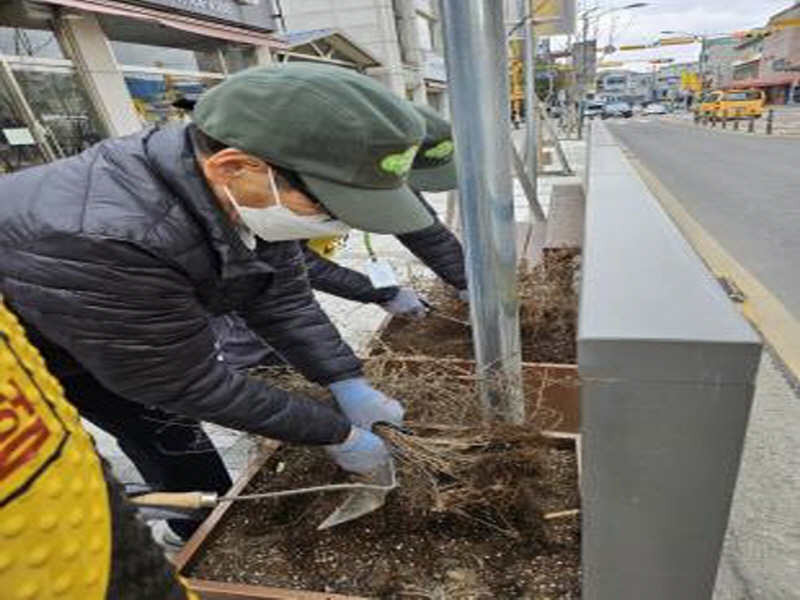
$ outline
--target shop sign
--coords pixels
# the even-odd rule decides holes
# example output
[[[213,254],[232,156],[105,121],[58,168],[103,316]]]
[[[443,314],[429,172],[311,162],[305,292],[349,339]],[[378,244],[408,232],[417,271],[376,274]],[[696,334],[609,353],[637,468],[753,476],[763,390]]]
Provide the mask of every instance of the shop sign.
[[[424,55],[423,75],[424,79],[439,81],[447,81],[447,72],[444,57],[434,52],[426,51]]]
[[[275,31],[274,11],[272,7],[272,0],[140,0],[132,3],[169,9],[194,16],[204,17],[233,24],[245,26],[249,28],[270,31]]]
[[[35,145],[36,142],[31,132],[28,128],[23,127],[21,128],[5,128],[1,130],[9,146],[20,146]]]

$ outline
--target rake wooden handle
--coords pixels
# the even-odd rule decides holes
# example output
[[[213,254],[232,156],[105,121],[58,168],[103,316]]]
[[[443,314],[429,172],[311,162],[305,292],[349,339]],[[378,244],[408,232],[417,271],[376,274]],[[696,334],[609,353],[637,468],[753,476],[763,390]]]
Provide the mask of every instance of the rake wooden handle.
[[[185,492],[181,493],[161,492],[155,492],[129,498],[133,503],[141,505],[193,509],[214,508],[218,503],[218,498],[215,493],[199,492]]]

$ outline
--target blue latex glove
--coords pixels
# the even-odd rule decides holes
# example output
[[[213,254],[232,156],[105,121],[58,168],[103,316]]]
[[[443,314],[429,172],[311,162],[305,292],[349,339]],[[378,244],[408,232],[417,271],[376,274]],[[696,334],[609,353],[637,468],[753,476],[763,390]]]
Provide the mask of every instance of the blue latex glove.
[[[365,474],[371,472],[390,459],[390,454],[386,445],[380,437],[362,428],[353,426],[346,440],[342,444],[326,446],[326,450],[331,457],[339,466],[348,471],[361,474]]]
[[[329,387],[340,409],[353,424],[370,430],[375,422],[386,422],[397,426],[401,425],[404,413],[402,405],[397,401],[376,390],[363,378],[354,378],[333,383]]]
[[[464,290],[459,290],[457,296],[460,301],[469,303],[469,293],[468,289],[462,289]]]
[[[427,314],[428,310],[418,295],[411,288],[400,288],[396,296],[389,301],[381,304],[382,308],[391,314],[409,316],[415,318],[419,318],[423,317]]]

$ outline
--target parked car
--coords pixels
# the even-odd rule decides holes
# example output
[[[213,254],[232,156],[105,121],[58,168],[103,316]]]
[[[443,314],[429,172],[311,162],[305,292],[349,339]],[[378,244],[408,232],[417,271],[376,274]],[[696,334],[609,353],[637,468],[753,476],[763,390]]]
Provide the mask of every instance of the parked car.
[[[594,101],[589,101],[586,105],[584,111],[584,117],[590,119],[603,114],[604,103],[600,102]]]
[[[620,117],[629,118],[633,116],[633,110],[631,106],[628,102],[618,101],[616,102],[612,102],[604,105],[602,113],[602,118]]]
[[[668,109],[665,105],[658,103],[651,103],[646,106],[643,111],[643,115],[663,115],[668,113]]]

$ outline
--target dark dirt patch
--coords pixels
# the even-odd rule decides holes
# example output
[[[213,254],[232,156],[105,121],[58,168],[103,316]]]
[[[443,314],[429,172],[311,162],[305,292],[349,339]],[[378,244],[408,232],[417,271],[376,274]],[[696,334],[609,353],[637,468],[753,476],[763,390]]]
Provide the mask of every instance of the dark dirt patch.
[[[297,498],[236,504],[231,508],[187,574],[202,579],[385,598],[500,599],[571,599],[580,597],[579,570],[580,539],[578,516],[546,522],[543,532],[527,530],[521,514],[508,514],[503,517],[517,520],[515,537],[497,530],[498,514],[475,515],[471,518],[451,514],[410,510],[400,494],[392,493],[383,509],[353,522],[320,533],[316,527],[342,498],[336,495]],[[321,451],[308,448],[285,447],[272,457],[243,493],[248,493],[315,485],[325,476],[328,482],[342,477]],[[578,506],[576,458],[572,449],[549,448],[544,450],[545,478],[537,483],[536,501],[545,512]],[[285,466],[277,473],[279,463]]]
[[[580,259],[578,251],[570,249],[548,251],[541,263],[532,269],[521,270],[519,278],[521,343],[523,361],[564,364],[574,364],[577,359],[577,320],[578,298],[575,281]],[[420,355],[469,359],[474,359],[471,329],[450,319],[469,322],[468,305],[455,299],[450,291],[437,280],[416,285],[419,290],[436,308],[427,318],[420,320],[393,318],[373,351],[378,354],[386,350],[402,355]]]

